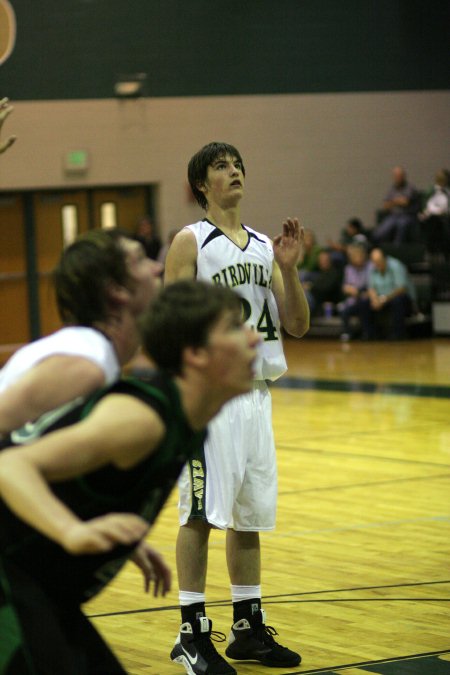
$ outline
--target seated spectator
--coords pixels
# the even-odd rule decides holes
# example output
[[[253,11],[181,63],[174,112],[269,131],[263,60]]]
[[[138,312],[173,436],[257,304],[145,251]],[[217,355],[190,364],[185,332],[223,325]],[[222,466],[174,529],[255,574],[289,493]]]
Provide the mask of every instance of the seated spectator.
[[[445,169],[441,169],[436,173],[434,186],[428,192],[425,197],[425,206],[418,216],[421,223],[421,231],[428,252],[432,255],[444,256],[446,258],[450,257],[450,172]]]
[[[332,256],[334,261],[344,264],[347,262],[347,247],[352,244],[357,242],[361,243],[368,244],[368,236],[363,225],[361,219],[354,217],[348,220],[345,226],[340,233],[339,241],[328,240],[328,246],[332,251]]]
[[[324,305],[330,304],[334,306],[341,300],[342,272],[342,267],[333,263],[331,253],[327,250],[321,250],[319,254],[318,263],[319,269],[312,281],[306,281],[302,283],[310,310],[311,315],[320,315],[324,309]]]
[[[386,196],[381,209],[385,213],[381,220],[373,229],[371,235],[373,242],[377,245],[392,242],[396,244],[404,243],[410,236],[412,227],[417,223],[417,215],[419,208],[419,194],[415,187],[407,181],[407,176],[404,168],[397,166],[392,171],[393,179],[393,183]]]
[[[414,287],[409,277],[407,269],[400,261],[393,257],[385,255],[381,248],[374,248],[370,256],[372,265],[369,272],[368,289],[368,302],[361,304],[359,315],[363,333],[363,338],[370,339],[385,337],[396,340],[406,338],[406,318],[412,314],[415,308],[416,296]]]
[[[318,260],[321,248],[317,242],[314,232],[309,229],[305,229],[304,236],[303,249],[304,251],[302,259],[298,262],[297,267],[299,274],[300,282],[312,281],[319,270],[319,265]]]
[[[138,221],[134,235],[135,239],[141,243],[145,250],[147,257],[157,261],[159,252],[161,248],[161,242],[155,231],[153,222],[149,215],[145,215]]]
[[[343,327],[343,331],[341,335],[341,340],[345,341],[349,340],[354,336],[350,324],[350,320],[352,316],[359,316],[362,308],[368,304],[369,300],[368,287],[370,266],[367,248],[364,244],[358,243],[352,243],[347,248],[347,254],[348,262],[344,269],[344,276],[342,288],[342,292],[344,296],[344,300],[339,303],[337,307],[342,320]]]

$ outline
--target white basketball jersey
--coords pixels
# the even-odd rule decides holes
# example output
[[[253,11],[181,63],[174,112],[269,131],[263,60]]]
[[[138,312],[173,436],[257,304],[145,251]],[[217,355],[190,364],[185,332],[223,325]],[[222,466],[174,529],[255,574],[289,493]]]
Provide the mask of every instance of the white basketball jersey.
[[[287,367],[283,349],[279,315],[275,299],[272,290],[273,249],[269,238],[243,225],[249,236],[247,245],[242,249],[218,228],[205,219],[186,227],[194,233],[197,243],[197,279],[228,286],[237,292],[241,298],[246,323],[260,333],[262,340],[259,350],[259,355],[255,368],[255,380],[275,380],[285,372]]]
[[[67,355],[83,357],[94,362],[103,370],[105,377],[105,384],[109,384],[117,380],[120,375],[120,367],[112,343],[103,334],[92,328],[80,326],[69,326],[61,329],[48,336],[42,338],[26,345],[13,354],[0,373],[0,392],[4,391],[38,363],[48,357],[55,355]]]

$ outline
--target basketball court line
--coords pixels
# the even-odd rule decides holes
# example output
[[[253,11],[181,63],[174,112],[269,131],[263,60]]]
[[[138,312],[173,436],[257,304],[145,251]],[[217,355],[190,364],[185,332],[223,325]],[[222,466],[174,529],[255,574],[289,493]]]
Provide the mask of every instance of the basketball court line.
[[[322,590],[263,596],[264,604],[276,604],[322,602],[373,602],[410,601],[417,602],[421,601],[426,602],[450,602],[450,597],[438,598],[392,598],[388,597],[378,598],[352,598],[332,599],[328,598],[310,599],[303,599],[304,596],[318,595],[340,593],[350,593],[360,591],[366,591],[386,589],[396,589],[445,584],[450,584],[450,580],[427,581],[406,583],[343,588]],[[88,614],[89,618],[99,618],[135,614],[179,610],[179,605],[169,605],[162,607],[153,607],[104,613]],[[207,602],[207,607],[222,607],[231,606],[231,601],[226,599]]]
[[[301,447],[295,447],[285,444],[277,443],[277,447],[282,451],[319,455],[324,457],[328,456],[348,458],[354,458],[364,460],[368,459],[378,461],[385,463],[393,463],[425,467],[438,467],[449,468],[449,463],[443,463],[417,460],[413,459],[406,459],[402,457],[392,457],[381,455],[376,455],[330,450],[312,449]],[[337,433],[332,435],[327,435],[327,438],[340,438]],[[310,436],[308,440],[315,441],[317,437]],[[369,431],[363,435],[368,435],[373,432]],[[348,438],[348,434],[346,434],[345,438]],[[319,438],[323,438],[322,434]]]
[[[436,669],[430,670],[431,661],[437,661],[440,656],[445,655],[450,655],[450,650],[441,650],[443,651],[430,652],[401,656],[393,658],[351,663],[316,669],[296,671],[289,671],[281,675],[333,675],[336,673],[344,673],[350,670],[350,675],[357,672],[353,669],[360,669],[361,675],[364,673],[372,673],[372,675],[406,675],[407,671],[404,670],[400,673],[391,669],[389,665],[402,664],[411,661],[415,667],[418,663],[420,668],[420,660],[424,660],[423,664],[426,669],[420,669],[415,668],[410,671],[411,675],[444,675],[444,673],[450,673],[450,663],[446,663],[447,659],[442,662],[443,666],[438,672]]]
[[[444,385],[428,385],[413,383],[381,383],[359,380],[332,380],[315,378],[311,379],[292,376],[284,376],[278,380],[269,383],[270,388],[278,388],[320,390],[330,391],[356,393],[354,392],[388,395],[401,395],[421,397],[450,398],[450,386]]]
[[[418,476],[403,478],[399,478],[376,481],[371,481],[359,483],[352,483],[341,485],[322,486],[300,490],[279,491],[278,495],[283,496],[297,494],[312,493],[326,491],[330,491],[350,489],[357,489],[363,487],[369,487],[401,483],[423,481],[446,478],[450,477],[449,472],[444,474],[438,474],[430,476]]]
[[[450,385],[435,385],[412,383],[387,382],[383,383],[361,380],[333,380],[318,378],[307,378],[285,375],[277,380],[268,382],[270,388],[314,390],[319,390],[354,393],[356,392],[391,395],[402,395],[422,397],[450,398]],[[133,367],[129,374],[137,378],[148,379],[152,372],[150,368],[140,367]]]

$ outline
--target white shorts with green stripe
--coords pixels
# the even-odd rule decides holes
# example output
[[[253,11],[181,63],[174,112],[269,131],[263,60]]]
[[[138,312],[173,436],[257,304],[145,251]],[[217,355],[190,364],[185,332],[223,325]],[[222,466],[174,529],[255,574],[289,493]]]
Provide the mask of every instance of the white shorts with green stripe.
[[[189,519],[202,519],[219,529],[232,528],[239,531],[259,531],[270,530],[275,527],[277,492],[277,476],[276,457],[272,425],[272,405],[270,391],[264,381],[256,381],[251,392],[230,401],[210,423],[202,457],[191,460],[184,470],[179,480],[179,508],[180,524],[185,525]]]

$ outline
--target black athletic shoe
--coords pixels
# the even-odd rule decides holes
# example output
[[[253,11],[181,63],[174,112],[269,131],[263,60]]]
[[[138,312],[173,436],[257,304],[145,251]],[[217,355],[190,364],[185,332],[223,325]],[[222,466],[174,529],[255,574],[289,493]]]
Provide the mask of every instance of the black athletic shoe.
[[[182,664],[185,668],[188,675],[237,675],[236,671],[217,651],[212,643],[212,639],[220,642],[225,641],[225,634],[212,631],[212,622],[206,617],[199,617],[193,625],[187,621],[181,625],[179,634],[170,655],[172,661]]]
[[[291,667],[298,666],[301,661],[301,656],[287,648],[280,645],[274,640],[273,635],[279,634],[273,627],[265,625],[265,611],[261,608],[249,620],[244,618],[236,622],[232,627],[229,640],[229,644],[225,652],[228,657],[237,660],[255,660],[268,667]]]

